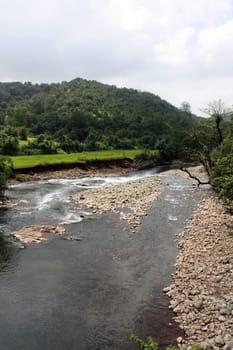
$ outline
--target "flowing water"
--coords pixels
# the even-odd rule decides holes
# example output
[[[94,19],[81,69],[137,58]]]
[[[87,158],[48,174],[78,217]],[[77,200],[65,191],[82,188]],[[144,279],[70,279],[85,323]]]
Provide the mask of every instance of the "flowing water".
[[[129,340],[130,334],[135,333],[143,337],[151,335],[164,346],[174,341],[179,332],[178,328],[172,320],[172,314],[168,307],[168,298],[162,294],[162,289],[169,284],[177,252],[175,244],[175,235],[183,229],[185,220],[191,213],[196,201],[190,182],[174,176],[160,175],[165,186],[159,200],[154,202],[135,235],[126,230],[126,223],[120,221],[116,214],[107,213],[100,215],[94,215],[89,212],[77,211],[70,197],[77,192],[95,187],[108,186],[157,173],[159,168],[149,171],[137,172],[127,176],[86,178],[74,180],[62,179],[30,182],[10,186],[7,195],[17,205],[11,209],[0,212],[0,306],[0,350],[61,350],[108,349],[125,350],[134,349]],[[64,221],[69,222],[65,236],[79,237],[82,241],[69,241],[59,237],[53,237],[49,242],[30,246],[25,249],[10,239],[10,232],[26,225],[59,223]]]

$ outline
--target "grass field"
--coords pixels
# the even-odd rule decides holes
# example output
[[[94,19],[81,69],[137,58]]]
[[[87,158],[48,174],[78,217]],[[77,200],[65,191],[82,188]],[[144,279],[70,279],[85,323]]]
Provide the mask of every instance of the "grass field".
[[[110,150],[108,151],[103,151],[85,152],[66,154],[37,155],[21,156],[14,156],[10,157],[13,163],[13,168],[15,169],[32,168],[38,166],[43,166],[57,164],[64,164],[85,162],[99,160],[107,160],[122,159],[127,158],[134,159],[136,155],[141,154],[143,150]]]

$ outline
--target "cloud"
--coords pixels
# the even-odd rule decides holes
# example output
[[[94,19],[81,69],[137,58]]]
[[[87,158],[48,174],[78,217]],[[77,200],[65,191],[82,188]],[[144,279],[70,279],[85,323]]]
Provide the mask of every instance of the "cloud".
[[[154,50],[158,61],[162,63],[168,64],[172,66],[182,65],[188,62],[189,58],[190,50],[190,46],[189,42],[190,42],[195,32],[195,29],[191,27],[187,27],[176,33],[177,34],[165,43],[161,42],[155,46]]]
[[[210,94],[203,94],[202,90],[207,91],[210,83],[209,91],[213,92],[213,99],[228,97],[226,91],[232,87],[228,84],[233,74],[231,60],[232,55],[233,13],[233,0],[175,0],[66,0],[41,0],[37,3],[27,0],[0,0],[1,7],[0,18],[1,23],[0,40],[1,59],[0,72],[0,80],[15,80],[40,82],[69,80],[78,77],[82,77],[119,85],[152,91],[179,106],[183,100],[189,101],[196,112],[203,101],[203,96],[211,100]],[[220,90],[218,86],[219,81],[227,86]]]
[[[223,24],[213,28],[209,28],[201,32],[198,39],[199,59],[205,66],[208,71],[214,69],[216,73],[226,74],[228,75],[230,71],[233,75],[232,57],[233,53],[233,48],[230,42],[233,36],[233,19]]]

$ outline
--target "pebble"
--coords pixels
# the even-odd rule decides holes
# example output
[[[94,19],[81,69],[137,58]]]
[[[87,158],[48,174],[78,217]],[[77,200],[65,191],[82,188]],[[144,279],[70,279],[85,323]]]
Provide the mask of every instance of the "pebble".
[[[110,210],[120,214],[120,219],[125,220],[129,223],[132,233],[136,233],[136,229],[141,222],[143,217],[147,215],[147,211],[150,205],[157,199],[160,192],[161,180],[156,176],[151,176],[143,179],[139,179],[115,185],[108,186],[100,188],[86,190],[84,195],[82,192],[75,195],[74,200],[80,204],[91,209],[93,212],[102,213]]]
[[[194,302],[194,306],[196,309],[200,309],[203,305],[203,301],[202,300],[198,300]]]
[[[206,193],[204,197],[200,202],[196,210],[188,222],[186,227],[180,235],[182,238],[182,243],[178,245],[179,249],[179,253],[176,263],[176,271],[172,278],[172,287],[163,290],[171,298],[170,305],[174,306],[174,319],[185,332],[185,336],[182,341],[182,346],[185,344],[187,349],[195,343],[199,344],[201,349],[224,350],[233,350],[233,280],[232,276],[233,250],[233,237],[232,233],[233,221],[233,216],[229,214],[226,210],[225,204],[211,193]]]
[[[221,322],[225,322],[226,320],[227,319],[223,316],[221,314],[218,318],[219,321]]]
[[[224,345],[225,343],[224,339],[220,336],[216,336],[218,337],[215,337],[214,342],[215,340],[215,344],[220,345]]]

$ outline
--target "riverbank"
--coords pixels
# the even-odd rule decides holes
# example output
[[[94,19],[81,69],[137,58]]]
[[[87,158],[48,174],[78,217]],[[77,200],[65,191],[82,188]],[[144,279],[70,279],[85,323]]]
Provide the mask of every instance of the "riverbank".
[[[31,169],[18,170],[14,172],[14,176],[10,180],[11,183],[17,181],[26,181],[43,180],[64,178],[71,179],[94,176],[113,176],[122,175],[137,170],[145,165],[143,162],[139,162],[128,159],[119,159],[121,160],[114,159],[116,160],[94,161],[86,163],[80,163],[75,165],[69,164],[67,165],[65,164],[57,166],[53,165],[45,167],[39,167]]]
[[[171,299],[170,306],[173,310],[175,314],[175,319],[186,334],[186,339],[179,338],[180,348],[185,349],[193,343],[199,343],[202,349],[220,349],[229,350],[233,348],[233,280],[232,276],[233,272],[233,238],[232,234],[233,222],[233,217],[221,201],[212,194],[206,193],[205,197],[199,204],[197,209],[193,214],[184,230],[180,235],[182,239],[178,244],[180,253],[177,258],[176,267],[176,272],[171,286],[164,290]]]

